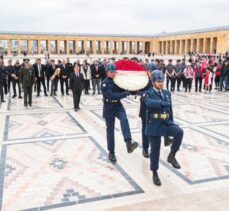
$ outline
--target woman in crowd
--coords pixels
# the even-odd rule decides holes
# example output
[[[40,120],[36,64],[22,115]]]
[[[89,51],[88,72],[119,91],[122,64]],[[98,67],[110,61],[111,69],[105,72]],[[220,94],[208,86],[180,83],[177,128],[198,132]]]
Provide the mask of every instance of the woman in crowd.
[[[217,66],[216,65],[215,78],[215,89],[219,90],[220,84],[220,73],[222,66],[222,64],[220,60]]]
[[[91,69],[89,63],[88,65],[86,58],[83,62],[82,69],[81,67],[81,72],[84,78],[84,86],[85,94],[89,94],[89,89],[91,77]]]
[[[185,86],[185,91],[186,93],[188,89],[190,93],[192,87],[193,73],[193,68],[192,68],[190,63],[188,63],[186,68],[184,70]]]

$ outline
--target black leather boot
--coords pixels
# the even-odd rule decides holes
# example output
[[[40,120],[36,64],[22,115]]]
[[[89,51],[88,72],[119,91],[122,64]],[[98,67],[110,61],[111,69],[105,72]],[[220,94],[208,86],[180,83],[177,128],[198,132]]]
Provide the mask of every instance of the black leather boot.
[[[148,149],[146,150],[147,149],[143,149],[142,153],[145,158],[149,158],[149,154]]]
[[[108,159],[112,162],[116,162],[117,160],[114,152],[109,152],[109,154]]]
[[[175,154],[177,153],[171,150],[169,156],[168,154],[167,162],[171,164],[172,164],[173,167],[177,169],[180,169],[181,167],[177,160],[176,161]]]
[[[166,146],[170,146],[173,140],[173,138],[171,138],[168,136],[164,136],[164,145]]]
[[[153,173],[153,183],[158,186],[161,186],[161,182],[159,177],[157,173],[157,171],[156,171],[154,172]]]
[[[138,143],[137,142],[133,142],[132,144],[131,140],[127,141],[126,142],[127,152],[130,153],[131,153],[138,147]]]

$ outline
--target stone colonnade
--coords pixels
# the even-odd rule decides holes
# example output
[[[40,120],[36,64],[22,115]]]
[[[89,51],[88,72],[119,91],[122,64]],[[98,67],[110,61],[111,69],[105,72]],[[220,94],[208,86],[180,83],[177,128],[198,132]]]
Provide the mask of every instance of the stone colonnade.
[[[47,39],[46,37],[42,38],[41,36],[33,36],[29,38],[17,36],[2,36],[2,38],[0,33],[0,42],[3,50],[7,51],[9,55],[14,53],[19,54],[25,53],[34,54],[40,54],[44,53],[55,54],[137,54],[142,53],[147,54],[152,50],[150,49],[151,45],[152,39],[141,38],[135,39],[120,38],[116,39],[103,39],[82,37],[70,37],[66,38],[50,37]]]
[[[204,38],[200,38],[180,39],[172,39],[160,40],[159,43],[159,53],[162,54],[170,54],[175,55],[186,54],[190,52],[210,53],[217,53],[217,45],[218,41],[217,37],[202,37]]]

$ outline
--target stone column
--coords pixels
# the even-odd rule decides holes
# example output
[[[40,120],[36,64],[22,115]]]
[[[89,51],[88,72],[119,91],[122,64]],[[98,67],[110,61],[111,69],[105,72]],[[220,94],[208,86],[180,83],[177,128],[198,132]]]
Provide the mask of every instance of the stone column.
[[[161,45],[161,49],[160,54],[163,54],[164,51],[162,50],[164,50],[163,41],[160,41]]]
[[[170,54],[170,42],[168,41],[166,41],[166,47],[167,45],[166,52],[167,55]]]
[[[191,37],[190,47],[190,51],[193,52],[193,48],[194,50],[193,45],[194,42],[192,38]]]
[[[118,50],[119,48],[119,54],[121,54],[122,50],[122,41],[118,41],[118,46],[119,44]]]
[[[103,56],[104,54],[104,42],[106,42],[102,40],[100,43],[101,43],[101,49]]]
[[[87,45],[88,40],[83,40],[84,42],[84,53],[86,54],[88,50]]]
[[[173,42],[174,41],[170,40],[169,53],[172,54],[173,54]]]
[[[180,40],[180,44],[179,53],[181,56],[183,53],[183,40]]]
[[[175,55],[179,55],[180,54],[179,50],[180,52],[180,44],[179,40],[175,40],[175,53],[174,51]],[[179,42],[179,46],[178,44]]]
[[[199,38],[197,38],[196,47],[198,53],[199,51]]]
[[[10,41],[12,40],[7,40],[7,48],[8,54],[11,54],[11,46]]]
[[[130,53],[129,48],[130,46],[129,41],[126,41],[126,50],[127,50],[126,54],[129,54]]]
[[[52,53],[51,52],[51,49],[50,40],[46,40],[46,45],[48,54]]]
[[[135,41],[134,44],[134,53],[137,54],[138,45],[138,41]]]
[[[213,53],[213,37],[210,37],[210,47],[209,48],[211,53]]]
[[[58,40],[56,40],[56,54],[60,54],[60,41]]]
[[[21,49],[20,40],[18,38],[17,43],[18,41],[17,51],[18,49],[18,54],[21,54]]]
[[[69,54],[69,53],[70,49],[69,51],[70,47],[69,44],[69,40],[65,40],[65,53],[68,54]]]
[[[165,42],[165,55],[169,54],[168,53],[168,44],[166,40]]]
[[[114,41],[110,40],[109,43],[110,41],[110,48],[109,51],[110,49],[110,54],[113,54],[114,46]]]
[[[74,41],[74,48],[75,54],[77,54],[79,50],[78,49],[78,40],[74,40],[73,43]]]
[[[174,40],[170,40],[170,54],[174,55],[172,54],[174,54],[173,41]]]
[[[40,54],[41,52],[40,40],[37,40],[37,54]]]
[[[27,41],[27,46],[28,54],[31,54],[31,40],[29,38]]]
[[[93,40],[92,46],[92,50],[94,55],[96,54],[96,40]]]
[[[188,52],[188,41],[189,40],[185,39],[185,54],[189,53]]]
[[[143,40],[142,45],[142,53],[145,54],[145,42]]]
[[[203,53],[206,53],[206,37],[204,37],[203,40]]]

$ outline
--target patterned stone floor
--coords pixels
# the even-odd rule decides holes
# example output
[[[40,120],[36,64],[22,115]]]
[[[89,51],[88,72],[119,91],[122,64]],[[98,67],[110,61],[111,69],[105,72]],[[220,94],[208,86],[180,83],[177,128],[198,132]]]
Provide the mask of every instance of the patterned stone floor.
[[[142,157],[141,152],[141,121],[138,117],[139,107],[139,99],[129,97],[123,100],[127,113],[133,138],[140,146],[134,153],[128,155],[123,141],[118,120],[116,122],[116,151],[118,162],[115,166],[107,160],[105,125],[102,115],[102,96],[82,96],[81,111],[73,112],[72,96],[42,97],[37,98],[34,94],[33,107],[29,108],[23,108],[23,100],[17,99],[8,99],[6,103],[0,105],[1,158],[0,163],[0,210],[6,211],[25,210],[120,210],[152,210],[157,208],[161,210],[227,210],[229,206],[229,111],[229,93],[222,93],[214,92],[210,94],[198,93],[187,93],[181,92],[173,94],[173,101],[175,121],[183,127],[185,134],[181,149],[177,157],[182,165],[182,170],[175,170],[165,161],[170,149],[162,145],[159,172],[163,184],[162,187],[157,187],[152,184],[151,172],[149,170],[149,160]]]

